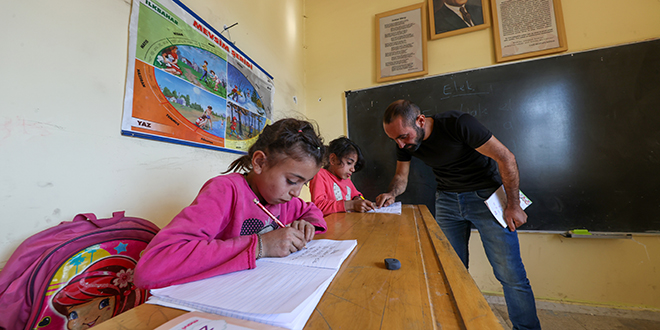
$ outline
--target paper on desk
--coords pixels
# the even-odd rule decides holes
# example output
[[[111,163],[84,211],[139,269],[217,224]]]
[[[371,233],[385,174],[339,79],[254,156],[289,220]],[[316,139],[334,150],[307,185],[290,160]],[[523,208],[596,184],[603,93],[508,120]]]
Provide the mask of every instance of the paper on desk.
[[[386,207],[377,208],[373,210],[368,211],[368,213],[378,213],[397,214],[401,214],[402,203],[400,202],[396,202]]]
[[[503,217],[503,212],[506,206],[506,193],[503,186],[499,186],[501,187],[493,193],[485,202],[491,212],[501,225],[505,228],[507,228],[507,225]],[[532,202],[522,191],[519,191],[520,201],[520,205],[523,210],[527,208]]]
[[[341,241],[324,239],[317,239],[309,242],[305,248],[286,257],[282,258],[262,258],[257,262],[271,262],[291,264],[313,267],[329,268],[338,269],[346,258],[357,244],[357,240],[345,240]]]
[[[312,268],[303,266],[268,262],[262,262],[258,259],[256,268],[217,276],[202,280],[163,288],[150,290],[153,294],[166,300],[170,299],[177,300],[181,303],[195,304],[211,306],[218,309],[260,314],[290,313],[323,283],[334,275],[337,270],[322,268]]]
[[[327,282],[333,278],[344,260],[357,244],[355,240],[344,241],[328,240],[314,240],[309,242],[307,248],[284,258],[265,258],[256,261],[256,268],[217,276],[203,280],[151,290],[152,294],[163,300],[185,305],[208,312],[213,312],[199,307],[205,306],[220,310],[260,314],[273,314],[290,313]],[[324,261],[324,255],[331,256]]]
[[[239,312],[214,308],[206,305],[192,304],[184,304],[172,302],[168,299],[163,299],[152,295],[146,303],[155,304],[163,306],[190,311],[201,311],[239,319],[253,321],[294,330],[301,330],[304,326],[322,297],[332,280],[332,278],[324,282],[315,293],[311,295],[304,301],[291,313],[271,314],[258,314]]]

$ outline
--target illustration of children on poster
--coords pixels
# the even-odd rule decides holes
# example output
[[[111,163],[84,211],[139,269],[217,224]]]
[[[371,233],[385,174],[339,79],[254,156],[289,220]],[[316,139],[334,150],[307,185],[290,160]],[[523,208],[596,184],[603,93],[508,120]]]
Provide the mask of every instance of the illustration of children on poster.
[[[224,110],[226,106],[224,99],[216,97],[207,90],[185,81],[160,70],[155,70],[155,76],[159,87],[163,95],[174,109],[191,123],[195,126],[190,128],[196,130],[202,130],[221,138],[225,137],[225,115]]]

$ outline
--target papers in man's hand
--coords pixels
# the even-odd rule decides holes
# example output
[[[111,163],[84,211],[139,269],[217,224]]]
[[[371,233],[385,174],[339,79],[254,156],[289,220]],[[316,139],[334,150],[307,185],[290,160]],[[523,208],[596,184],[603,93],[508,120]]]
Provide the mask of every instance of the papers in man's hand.
[[[368,211],[368,213],[378,213],[397,214],[401,214],[402,203],[400,202],[396,202],[386,207],[377,208],[373,210]]]
[[[506,193],[502,185],[500,188],[493,193],[485,202],[488,207],[493,215],[504,228],[507,228],[507,225],[503,217],[503,212],[506,206]],[[520,201],[520,205],[523,210],[527,208],[532,202],[532,201],[525,196],[521,191],[519,191]]]
[[[257,261],[257,268],[227,274],[189,283],[151,290],[153,296],[148,302],[187,310],[195,310],[274,325],[292,329],[301,329],[344,261],[357,244],[355,240],[344,241],[326,240],[313,240],[307,244],[307,248],[283,258],[264,258]]]

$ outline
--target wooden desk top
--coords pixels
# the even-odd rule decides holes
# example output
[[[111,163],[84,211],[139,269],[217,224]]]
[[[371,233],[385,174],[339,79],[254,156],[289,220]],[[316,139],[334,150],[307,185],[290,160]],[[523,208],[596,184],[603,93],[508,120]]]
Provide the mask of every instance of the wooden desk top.
[[[305,330],[356,329],[476,329],[503,329],[483,296],[426,207],[422,205],[403,205],[402,215],[350,213],[338,213],[327,216],[328,232],[314,237],[340,240],[357,239],[358,245],[342,266],[339,272],[325,293],[305,326]],[[147,304],[143,304],[99,325],[95,329],[118,329],[151,330],[186,311]],[[387,270],[384,263],[384,258],[397,258],[401,263],[401,269],[393,271]]]

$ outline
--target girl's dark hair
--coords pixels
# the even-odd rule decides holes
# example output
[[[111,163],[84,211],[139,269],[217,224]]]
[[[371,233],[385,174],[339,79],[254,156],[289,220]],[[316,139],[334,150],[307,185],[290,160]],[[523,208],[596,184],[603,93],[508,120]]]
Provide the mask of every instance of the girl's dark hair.
[[[346,137],[342,136],[330,142],[327,153],[329,154],[335,154],[340,161],[343,161],[344,157],[352,153],[357,153],[357,158],[356,162],[354,166],[355,172],[360,171],[364,166],[366,162],[364,158],[358,145]],[[328,165],[326,165],[327,170]]]
[[[264,128],[256,142],[250,147],[247,154],[233,161],[224,173],[241,171],[246,173],[252,170],[252,166],[251,161],[255,151],[261,150],[268,156],[267,160],[270,167],[282,158],[280,156],[287,156],[297,160],[303,160],[304,157],[308,157],[314,160],[319,167],[323,164],[326,152],[326,148],[323,143],[323,139],[317,134],[317,130],[311,122],[290,118],[279,120],[272,124],[268,125]]]

